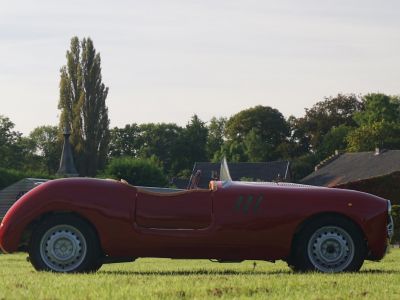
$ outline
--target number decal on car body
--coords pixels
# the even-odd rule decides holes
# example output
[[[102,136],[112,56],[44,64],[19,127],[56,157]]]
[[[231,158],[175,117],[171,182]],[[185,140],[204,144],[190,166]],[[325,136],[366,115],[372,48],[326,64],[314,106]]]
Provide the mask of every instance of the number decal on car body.
[[[248,195],[246,199],[245,196],[241,195],[236,199],[234,210],[237,212],[241,212],[245,214],[246,214],[250,211],[252,211],[255,215],[259,210],[259,208],[261,203],[263,199],[263,195],[261,193],[254,202],[254,196],[252,195]]]

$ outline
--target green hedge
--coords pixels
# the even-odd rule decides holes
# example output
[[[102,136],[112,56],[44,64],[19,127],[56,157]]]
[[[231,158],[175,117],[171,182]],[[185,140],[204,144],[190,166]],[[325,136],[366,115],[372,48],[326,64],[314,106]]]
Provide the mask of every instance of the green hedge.
[[[138,159],[129,157],[113,158],[106,168],[104,173],[99,177],[105,177],[117,179],[123,179],[127,181],[132,185],[147,186],[156,186],[163,187],[168,184],[168,180],[164,174],[162,169],[155,160],[151,159]]]
[[[10,169],[8,169],[0,168],[0,190],[11,185],[12,184],[24,178],[37,178],[52,179],[56,177],[50,175],[46,173],[34,172],[32,171],[26,172]]]

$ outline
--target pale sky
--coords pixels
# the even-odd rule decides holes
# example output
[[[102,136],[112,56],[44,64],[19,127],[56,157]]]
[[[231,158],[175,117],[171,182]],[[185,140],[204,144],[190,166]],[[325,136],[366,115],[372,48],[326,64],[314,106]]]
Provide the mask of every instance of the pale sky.
[[[184,126],[195,112],[205,122],[213,116],[230,116],[243,109],[258,105],[270,106],[279,109],[287,117],[291,115],[302,116],[305,108],[328,96],[333,96],[339,93],[356,93],[383,92],[389,94],[400,94],[400,0],[371,1],[367,0],[275,0],[141,0],[114,1],[98,0],[83,1],[71,0],[0,0],[0,114],[7,116],[16,124],[16,129],[27,134],[37,126],[58,124],[59,68],[66,63],[65,54],[72,36],[91,37],[97,50],[101,54],[103,81],[110,89],[107,103],[112,127],[133,123],[158,122],[174,122]]]

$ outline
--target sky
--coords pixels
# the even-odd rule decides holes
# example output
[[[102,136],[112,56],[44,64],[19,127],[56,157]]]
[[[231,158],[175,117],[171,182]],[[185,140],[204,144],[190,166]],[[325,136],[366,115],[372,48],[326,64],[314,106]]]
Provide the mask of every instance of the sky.
[[[228,117],[244,109],[258,105],[270,106],[279,110],[285,117],[304,115],[304,109],[327,97],[343,93],[367,94],[374,91],[395,95],[400,94],[400,1],[394,0],[377,1],[361,0],[281,0],[277,1],[261,0],[126,0],[82,0],[0,0],[0,114],[8,117],[16,124],[15,129],[27,134],[39,125],[58,125],[59,70],[66,62],[65,55],[73,36],[92,38],[95,48],[101,54],[103,83],[110,88],[107,102],[111,127],[134,123],[169,122],[185,125],[195,113],[205,122],[214,117]]]

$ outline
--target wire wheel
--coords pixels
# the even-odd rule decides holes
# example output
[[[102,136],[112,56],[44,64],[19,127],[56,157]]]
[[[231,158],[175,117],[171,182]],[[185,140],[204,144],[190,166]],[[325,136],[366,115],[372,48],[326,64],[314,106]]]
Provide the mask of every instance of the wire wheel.
[[[73,226],[65,224],[61,224],[50,228],[45,232],[40,241],[40,256],[48,268],[56,272],[67,272],[75,270],[81,265],[87,253],[87,242],[82,232]]]
[[[316,230],[311,236],[308,242],[307,253],[309,260],[316,269],[323,272],[340,272],[345,270],[353,260],[355,253],[355,248],[353,240],[349,233],[339,226],[324,226]]]

